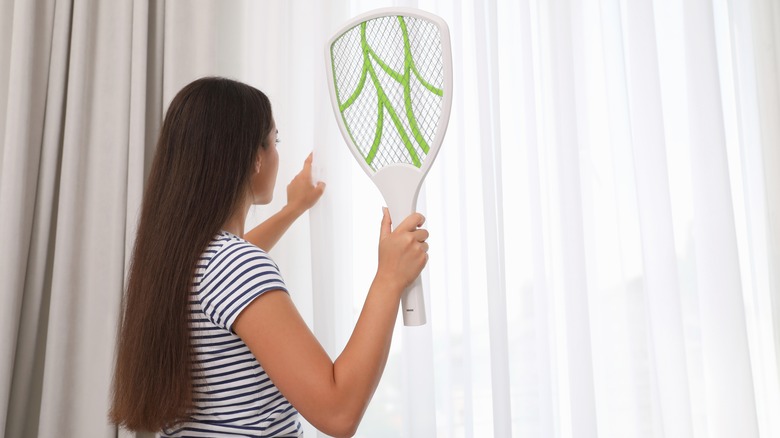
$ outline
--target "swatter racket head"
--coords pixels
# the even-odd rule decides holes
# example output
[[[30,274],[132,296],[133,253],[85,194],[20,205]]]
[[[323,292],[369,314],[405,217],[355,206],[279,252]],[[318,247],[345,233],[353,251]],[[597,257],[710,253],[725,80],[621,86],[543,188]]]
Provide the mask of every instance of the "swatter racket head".
[[[326,61],[329,77],[328,82],[332,106],[341,132],[353,156],[367,174],[372,177],[383,168],[391,166],[403,166],[417,169],[421,181],[437,155],[446,131],[452,100],[452,74],[449,30],[444,20],[430,13],[410,8],[384,8],[361,15],[344,25],[326,45]]]

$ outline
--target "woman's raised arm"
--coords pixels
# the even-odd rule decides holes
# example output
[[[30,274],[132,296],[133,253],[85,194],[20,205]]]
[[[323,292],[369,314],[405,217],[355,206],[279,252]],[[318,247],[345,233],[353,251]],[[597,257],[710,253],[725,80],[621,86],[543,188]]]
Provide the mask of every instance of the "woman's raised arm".
[[[334,436],[350,436],[354,434],[382,375],[387,360],[401,295],[405,287],[417,277],[427,262],[427,231],[418,227],[425,221],[421,214],[414,213],[391,232],[389,214],[385,210],[379,246],[379,267],[352,335],[343,351],[334,362],[323,349],[301,317],[288,294],[282,291],[274,291],[263,294],[243,310],[234,325],[235,331],[247,345],[278,389],[309,422],[324,433]]]
[[[312,179],[312,153],[305,160],[303,168],[294,178],[287,187],[287,204],[277,213],[245,234],[243,238],[251,243],[267,252],[271,250],[296,219],[316,203],[324,192],[325,186],[324,182],[319,182],[315,185]]]

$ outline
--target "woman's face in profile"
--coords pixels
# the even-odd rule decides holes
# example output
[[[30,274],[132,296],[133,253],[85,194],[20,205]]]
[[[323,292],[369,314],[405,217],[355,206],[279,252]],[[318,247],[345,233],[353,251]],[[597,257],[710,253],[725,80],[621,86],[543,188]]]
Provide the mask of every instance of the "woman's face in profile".
[[[269,204],[273,198],[273,194],[278,170],[278,163],[279,159],[276,145],[278,132],[274,123],[274,127],[264,141],[264,147],[260,147],[258,155],[258,162],[255,163],[255,172],[251,179],[251,191],[253,195],[252,204]]]

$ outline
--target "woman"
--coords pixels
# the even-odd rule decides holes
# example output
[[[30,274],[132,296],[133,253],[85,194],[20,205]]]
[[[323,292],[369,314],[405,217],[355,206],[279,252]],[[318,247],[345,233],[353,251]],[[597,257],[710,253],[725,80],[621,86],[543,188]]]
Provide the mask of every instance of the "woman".
[[[425,218],[413,213],[391,232],[390,217],[385,209],[381,225],[378,269],[352,336],[335,362],[330,359],[296,310],[276,265],[266,254],[296,218],[318,201],[325,185],[312,185],[311,155],[287,189],[288,203],[279,213],[245,235],[243,229],[249,206],[270,203],[278,170],[277,133],[267,96],[250,86],[222,78],[202,78],[184,87],[172,101],[162,128],[144,199],[129,275],[119,336],[111,413],[111,422],[132,430],[158,431],[162,436],[301,436],[298,412],[323,433],[335,436],[353,435],[379,381],[387,359],[401,294],[427,263],[427,231],[420,228]]]

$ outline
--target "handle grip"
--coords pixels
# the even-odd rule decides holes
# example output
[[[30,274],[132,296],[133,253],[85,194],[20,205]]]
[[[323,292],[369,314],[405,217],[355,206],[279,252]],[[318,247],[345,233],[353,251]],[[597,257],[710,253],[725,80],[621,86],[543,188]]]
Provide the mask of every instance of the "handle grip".
[[[405,326],[417,326],[426,324],[426,315],[423,290],[421,276],[418,276],[410,286],[402,293],[401,309]]]
[[[381,168],[371,178],[382,194],[386,202],[394,227],[416,209],[417,199],[424,174],[420,172],[418,168],[407,164],[392,164]],[[401,309],[405,326],[417,326],[426,324],[426,316],[422,283],[419,275],[410,286],[403,292],[401,302]]]

